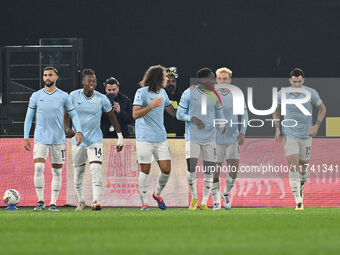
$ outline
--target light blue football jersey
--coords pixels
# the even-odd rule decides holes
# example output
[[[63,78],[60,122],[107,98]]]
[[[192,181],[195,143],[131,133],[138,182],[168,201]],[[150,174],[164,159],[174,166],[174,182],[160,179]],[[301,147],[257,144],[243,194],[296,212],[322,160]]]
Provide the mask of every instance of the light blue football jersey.
[[[134,100],[133,105],[139,105],[143,108],[150,104],[153,99],[163,97],[164,99],[162,105],[152,109],[144,116],[137,119],[135,123],[136,133],[136,140],[141,141],[157,143],[163,142],[167,139],[166,132],[164,125],[164,108],[172,104],[171,103],[165,90],[162,88],[159,93],[152,92],[147,89],[149,89],[148,85],[137,90]]]
[[[247,127],[248,123],[248,113],[246,103],[244,103],[244,115],[234,115],[233,112],[233,99],[232,92],[230,91],[223,93],[225,92],[218,91],[219,94],[222,102],[223,108],[223,112],[225,119],[227,122],[226,126],[226,130],[224,134],[221,133],[221,129],[217,127],[217,132],[216,143],[219,144],[227,144],[236,143],[239,133],[239,125],[242,134],[245,134],[246,132]],[[233,124],[236,123],[240,123],[238,122],[245,123],[245,125],[241,124]],[[239,116],[241,117],[239,121]]]
[[[213,99],[204,91],[198,86],[193,87],[195,88],[189,88],[184,91],[180,100],[179,107],[186,109],[186,113],[191,116],[189,118],[196,117],[199,119],[205,124],[205,128],[203,130],[199,130],[196,124],[190,121],[185,121],[185,141],[192,141],[200,143],[206,143],[211,142],[216,140],[216,129],[214,126],[214,119],[224,119],[222,107],[217,97],[214,93],[210,91],[210,94],[215,98]],[[202,115],[202,100],[203,96],[206,96],[207,107],[206,110],[206,114]]]
[[[36,124],[34,134],[34,143],[49,144],[66,144],[66,137],[64,129],[64,115],[65,111],[69,112],[75,109],[67,93],[59,89],[57,89],[51,93],[46,92],[44,89],[40,89],[40,90],[33,93],[29,101],[29,107],[36,111]]]
[[[283,134],[288,136],[301,139],[305,139],[309,138],[308,133],[312,125],[312,115],[304,115],[299,108],[292,104],[287,104],[286,109],[286,115],[284,116],[284,120],[292,119],[297,121],[297,126],[293,127],[282,127]],[[311,99],[307,102],[302,105],[305,107],[312,114],[313,105],[317,106],[321,104],[322,102],[317,91],[314,89],[304,86],[302,88],[309,90],[311,94]],[[301,93],[297,95],[291,93],[287,93],[286,98],[289,99],[300,99],[305,97],[305,94]],[[296,123],[293,121],[285,121],[285,125],[293,126]],[[281,90],[278,93],[278,104],[281,104]]]
[[[104,95],[97,91],[94,91],[94,94],[89,98],[85,96],[82,89],[79,89],[71,92],[70,97],[78,115],[80,122],[82,128],[83,140],[80,146],[88,146],[97,143],[102,143],[103,134],[100,127],[102,112],[111,112],[112,108],[111,104],[108,98]],[[72,144],[77,144],[75,137],[72,137]]]

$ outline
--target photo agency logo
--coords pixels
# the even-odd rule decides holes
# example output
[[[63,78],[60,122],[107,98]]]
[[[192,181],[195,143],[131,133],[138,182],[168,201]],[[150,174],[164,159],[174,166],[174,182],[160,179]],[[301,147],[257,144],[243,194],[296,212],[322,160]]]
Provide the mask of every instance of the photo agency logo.
[[[302,88],[284,87],[278,93],[278,87],[272,87],[272,104],[269,109],[261,110],[254,108],[253,91],[253,87],[247,87],[247,102],[248,110],[255,115],[260,116],[264,116],[272,114],[276,111],[278,104],[278,96],[280,92],[281,99],[281,115],[285,116],[287,112],[287,105],[294,105],[306,116],[312,115],[311,113],[303,104],[308,102],[311,98],[311,94],[309,90]],[[216,106],[217,102],[214,96],[215,95],[223,108],[223,105],[219,94],[220,89],[226,89],[231,92],[233,101],[233,115],[245,115],[245,98],[241,89],[235,85],[227,84],[216,84],[212,86],[211,85],[200,83],[201,89],[205,93],[201,95],[201,115],[207,115],[207,100],[213,100]],[[248,123],[242,122],[233,122],[233,120],[221,119],[214,119],[213,127],[224,125],[232,126],[241,124],[241,125],[258,128],[264,126],[264,121],[270,122],[273,128],[275,121],[280,121],[280,119],[249,119]],[[281,121],[281,125],[284,127],[295,127],[299,123],[294,119],[286,119]],[[288,93],[298,94],[302,94],[305,96],[301,98],[287,98]],[[261,123],[256,125],[255,123]]]

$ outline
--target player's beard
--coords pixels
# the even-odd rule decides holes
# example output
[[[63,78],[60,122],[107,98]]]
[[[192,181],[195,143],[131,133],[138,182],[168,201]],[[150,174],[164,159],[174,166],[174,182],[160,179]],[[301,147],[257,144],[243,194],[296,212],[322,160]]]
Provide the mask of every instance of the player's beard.
[[[54,85],[56,83],[54,82],[50,82],[49,84],[45,82],[44,81],[45,86],[50,87]]]
[[[166,86],[165,90],[166,90],[168,94],[174,94],[176,89],[177,88],[173,85],[171,84],[167,86]]]

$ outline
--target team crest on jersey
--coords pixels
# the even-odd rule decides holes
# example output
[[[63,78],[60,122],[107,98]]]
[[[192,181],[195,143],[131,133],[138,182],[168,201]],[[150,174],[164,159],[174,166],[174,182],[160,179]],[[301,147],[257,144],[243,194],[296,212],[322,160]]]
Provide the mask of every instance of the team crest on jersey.
[[[98,102],[94,102],[92,103],[96,106],[98,106]]]
[[[58,97],[55,98],[57,99],[55,100],[60,101],[60,98]]]

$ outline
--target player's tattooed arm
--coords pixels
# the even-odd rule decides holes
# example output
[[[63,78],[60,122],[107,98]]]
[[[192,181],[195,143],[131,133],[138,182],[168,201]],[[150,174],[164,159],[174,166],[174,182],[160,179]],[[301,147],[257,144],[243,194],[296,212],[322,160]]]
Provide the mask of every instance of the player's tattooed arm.
[[[276,129],[280,129],[280,119],[281,115],[280,114],[281,108],[279,103],[276,109],[273,114],[274,125]]]
[[[280,129],[280,119],[281,115],[280,114],[281,108],[279,103],[276,109],[273,114],[273,117],[275,129],[276,130],[275,133],[275,140],[277,141],[281,141],[282,139],[282,137]]]
[[[326,108],[324,104],[322,103],[316,107],[318,107],[318,114],[316,122],[311,128],[309,131],[308,135],[314,137],[312,136],[316,136],[319,128],[322,122],[325,117],[326,113]]]
[[[176,118],[176,115],[177,109],[173,109],[175,108],[171,105],[173,104],[168,105],[170,106],[165,107],[165,110],[174,118]]]
[[[325,117],[326,113],[326,108],[324,104],[325,103],[321,103],[318,107],[318,113],[317,120],[315,125],[320,126]]]

